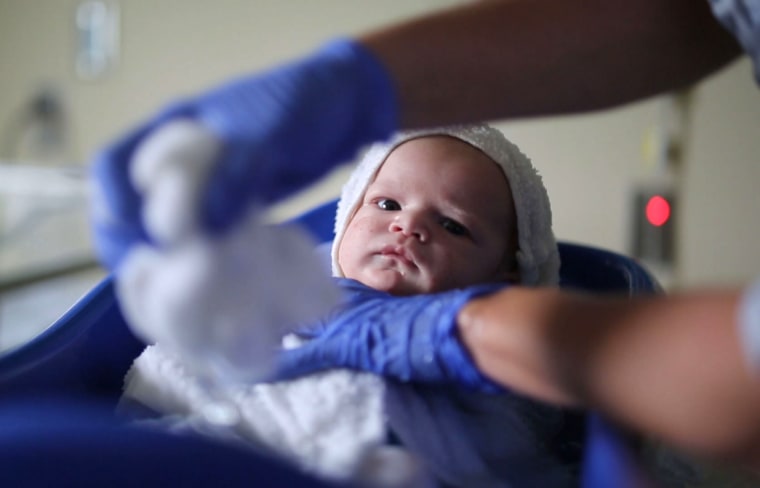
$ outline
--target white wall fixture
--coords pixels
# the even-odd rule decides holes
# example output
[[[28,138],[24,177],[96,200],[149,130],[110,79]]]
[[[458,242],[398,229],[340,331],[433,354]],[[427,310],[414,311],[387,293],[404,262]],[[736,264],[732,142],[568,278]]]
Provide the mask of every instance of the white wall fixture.
[[[119,56],[119,40],[120,28],[118,3],[114,0],[87,0],[78,4],[75,13],[76,43],[76,52],[75,67],[77,75],[83,80],[94,80],[104,76],[114,69],[117,64]]]

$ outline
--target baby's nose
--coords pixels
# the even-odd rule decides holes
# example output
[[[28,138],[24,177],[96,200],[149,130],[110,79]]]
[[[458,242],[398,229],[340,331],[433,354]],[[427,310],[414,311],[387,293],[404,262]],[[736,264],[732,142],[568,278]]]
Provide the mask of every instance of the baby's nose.
[[[403,212],[395,216],[390,225],[390,232],[401,233],[408,237],[413,237],[423,243],[429,241],[430,235],[427,224],[424,216],[414,212]]]

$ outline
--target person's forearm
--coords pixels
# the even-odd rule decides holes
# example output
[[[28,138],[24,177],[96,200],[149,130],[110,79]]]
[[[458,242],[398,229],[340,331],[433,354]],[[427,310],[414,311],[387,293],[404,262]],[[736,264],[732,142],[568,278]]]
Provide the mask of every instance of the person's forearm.
[[[583,405],[600,411],[632,427],[701,454],[760,464],[760,379],[749,372],[737,335],[734,317],[738,293],[718,292],[646,299],[602,299],[550,290],[528,290],[512,289],[471,303],[459,314],[461,338],[484,373],[509,388],[515,388],[543,399]]]
[[[379,57],[390,71],[400,98],[402,125],[408,127],[577,112],[606,108],[689,85],[735,58],[740,51],[734,40],[716,23],[705,0],[514,0],[475,3],[367,34],[358,39]]]

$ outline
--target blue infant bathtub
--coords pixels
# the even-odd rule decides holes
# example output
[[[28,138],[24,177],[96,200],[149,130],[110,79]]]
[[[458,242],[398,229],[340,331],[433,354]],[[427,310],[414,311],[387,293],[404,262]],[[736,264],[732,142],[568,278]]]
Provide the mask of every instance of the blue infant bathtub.
[[[120,424],[111,413],[120,395],[125,373],[145,346],[127,327],[115,298],[112,281],[109,276],[96,286],[57,321],[35,339],[0,356],[0,482],[0,486],[209,486],[325,486],[279,465],[278,461],[203,439],[188,439]],[[594,293],[635,295],[661,293],[656,280],[637,262],[623,255],[584,245],[560,242],[561,286]],[[636,476],[630,449],[614,426],[593,414],[589,423],[589,442],[585,458],[584,485],[588,487],[609,487],[631,485]],[[295,219],[312,232],[319,243],[331,240],[336,201],[330,201]]]

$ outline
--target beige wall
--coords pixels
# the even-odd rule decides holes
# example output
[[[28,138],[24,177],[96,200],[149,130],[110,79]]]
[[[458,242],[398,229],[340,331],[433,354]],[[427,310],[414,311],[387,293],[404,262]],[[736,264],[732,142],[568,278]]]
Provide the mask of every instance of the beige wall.
[[[673,273],[660,276],[675,287],[708,284],[744,283],[760,273],[760,92],[754,82],[750,61],[743,59],[710,78],[695,88],[685,165],[680,175],[682,191],[679,213],[678,269]],[[635,183],[644,179],[649,170],[645,167],[642,146],[646,136],[661,123],[665,96],[618,109],[585,116],[503,124],[499,125],[529,154],[542,172],[552,200],[555,217],[555,232],[560,238],[597,244],[624,252],[628,251],[630,203],[629,196]]]
[[[754,279],[760,272],[760,92],[753,81],[751,63],[745,60],[703,84],[698,93],[698,104],[694,119],[694,130],[684,206],[686,210],[683,223],[684,240],[689,244],[683,246],[684,282],[691,283],[708,281],[727,282]]]
[[[101,81],[79,81],[74,74],[74,37],[73,16],[76,0],[0,0],[0,128],[7,125],[10,115],[43,84],[53,84],[61,91],[69,108],[73,131],[72,160],[85,163],[94,149],[177,96],[192,93],[235,74],[260,69],[301,53],[332,37],[351,33],[460,1],[424,0],[363,1],[357,0],[121,0],[121,60],[116,70]],[[760,182],[760,137],[760,94],[752,81],[749,62],[741,61],[696,88],[688,166],[682,180],[680,263],[676,284],[740,283],[760,274],[760,232],[756,224],[760,210],[756,187]],[[590,243],[624,252],[627,248],[630,186],[647,172],[642,165],[642,141],[658,123],[663,100],[656,99],[614,110],[583,116],[503,123],[498,125],[531,157],[542,173],[553,200],[556,232],[559,238]],[[308,197],[307,204],[334,196],[345,171]]]
[[[387,2],[340,0],[117,0],[121,13],[121,58],[118,68],[108,77],[95,81],[78,81],[74,69],[75,45],[74,13],[78,0],[0,0],[0,124],[5,124],[10,113],[43,85],[54,84],[60,89],[71,109],[72,122],[76,137],[74,155],[81,160],[110,138],[178,96],[189,95],[229,77],[264,68],[278,62],[304,53],[336,35],[346,35],[409,15],[456,2],[436,0],[394,1]]]

